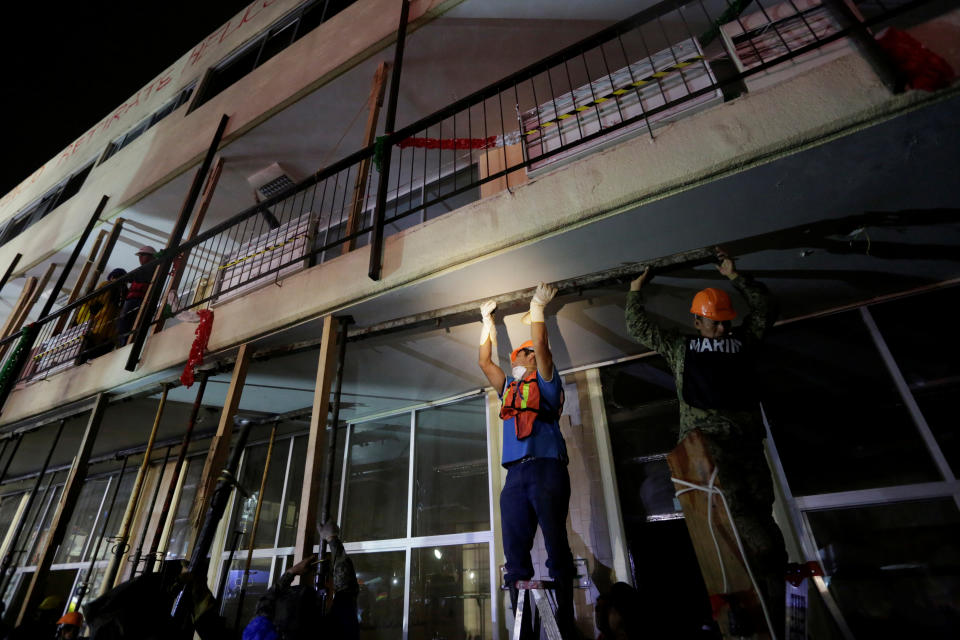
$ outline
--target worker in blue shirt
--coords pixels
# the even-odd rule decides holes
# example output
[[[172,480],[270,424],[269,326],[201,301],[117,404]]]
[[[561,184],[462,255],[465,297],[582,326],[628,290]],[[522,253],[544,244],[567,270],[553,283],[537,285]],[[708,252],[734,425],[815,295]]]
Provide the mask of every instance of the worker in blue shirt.
[[[556,288],[540,282],[530,304],[529,319],[531,338],[512,351],[511,358],[512,371],[509,377],[492,359],[492,345],[496,340],[493,316],[495,301],[487,301],[480,307],[483,326],[479,354],[479,365],[490,383],[500,396],[503,427],[502,466],[508,470],[505,485],[500,496],[502,534],[506,563],[505,581],[510,590],[512,606],[516,610],[518,592],[515,582],[533,578],[534,570],[530,554],[538,525],[542,532],[548,558],[546,563],[551,579],[556,582],[557,622],[564,639],[575,637],[573,598],[573,583],[576,573],[567,537],[566,523],[571,490],[567,468],[568,456],[559,423],[563,402],[562,381],[554,366],[548,340],[544,314],[545,307],[556,294]]]

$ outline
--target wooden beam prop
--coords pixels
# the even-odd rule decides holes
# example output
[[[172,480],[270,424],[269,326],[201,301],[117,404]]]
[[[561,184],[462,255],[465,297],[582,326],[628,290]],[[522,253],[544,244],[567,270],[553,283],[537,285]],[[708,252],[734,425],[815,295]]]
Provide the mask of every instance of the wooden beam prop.
[[[212,440],[208,452],[192,509],[193,533],[192,537],[194,544],[201,528],[206,508],[216,487],[217,479],[227,460],[234,424],[234,420],[240,401],[253,349],[250,345],[245,343],[239,348],[225,402],[222,409],[217,431]]]
[[[209,173],[197,212],[185,241],[190,241],[198,234],[203,222],[222,171],[224,160],[220,156]],[[160,307],[156,324],[153,331],[154,335],[163,329],[165,321],[163,314],[164,305],[170,292],[178,290],[189,256],[189,250],[177,256],[174,260],[169,282],[160,301]]]
[[[155,530],[153,539],[148,548],[148,557],[161,558],[165,556],[166,551],[160,555],[156,555],[168,523],[175,518],[175,498],[182,475],[187,452],[189,448],[209,376],[209,372],[198,371],[199,384],[178,455],[172,471],[161,512],[166,514],[166,522]],[[153,562],[147,562],[145,572],[151,572],[154,566]]]
[[[130,529],[143,488],[144,481],[149,467],[150,459],[156,440],[156,436],[166,403],[169,388],[166,384],[163,388],[145,451],[132,489],[126,507],[119,530],[115,537],[117,541],[104,575],[99,592],[101,596],[114,587],[120,564],[127,549]]]
[[[686,525],[698,560],[709,596],[731,595],[749,621],[749,626],[758,632],[750,638],[765,639],[770,638],[759,598],[753,586],[737,544],[733,528],[722,499],[718,495],[675,482],[675,490],[691,489],[680,494],[678,498],[682,506]],[[667,457],[672,477],[698,487],[708,488],[715,466],[714,461],[700,432],[693,431],[682,440]],[[733,638],[730,634],[730,603],[725,599],[717,598],[716,617],[725,638]],[[715,480],[712,487],[722,490],[720,483]],[[712,515],[708,521],[708,504]],[[726,589],[724,583],[724,571],[726,576]]]
[[[328,314],[324,319],[316,382],[309,431],[305,464],[303,470],[303,482],[295,547],[295,563],[312,554],[316,538],[317,513],[322,489],[324,444],[325,446],[331,386],[336,364],[336,335],[340,320]]]
[[[129,352],[125,370],[134,371],[139,360],[141,352],[149,330],[149,321],[157,309],[160,301],[161,289],[166,279],[173,260],[172,252],[180,246],[187,223],[196,204],[202,185],[212,163],[215,154],[221,143],[229,118],[225,113],[221,118],[202,162],[195,174],[184,200],[174,226],[162,253],[162,258],[155,267],[150,285],[139,309],[129,340],[134,346]]]
[[[0,338],[5,338],[14,333],[19,329],[22,324],[22,318],[20,318],[22,311],[32,298],[38,282],[37,277],[31,276],[26,279],[19,297],[6,321],[0,334]],[[0,357],[2,357],[2,351],[0,351]]]
[[[380,110],[383,104],[387,75],[390,66],[390,62],[382,61],[378,66],[374,75],[368,100],[368,117],[362,147],[370,146],[375,142]],[[356,232],[362,215],[371,162],[371,158],[364,158],[359,165],[350,209],[344,235],[349,236]],[[356,246],[356,239],[351,239],[342,246],[342,254],[353,250]]]
[[[67,300],[67,305],[73,303],[80,295],[87,277],[94,265],[102,243],[108,232],[104,229],[99,232],[87,259],[82,266],[76,281],[73,286]],[[63,329],[67,322],[68,316],[73,314],[66,314],[61,316],[58,320],[52,335],[58,335]]]
[[[29,315],[49,281],[58,266],[56,263],[51,263],[42,277],[39,281],[33,277],[34,287],[29,296],[16,310],[9,320],[13,321],[7,336],[11,335],[19,331],[26,321]],[[0,348],[0,360],[6,353],[8,345],[2,345]],[[17,374],[19,378],[19,370]]]
[[[105,271],[126,219],[121,218],[117,218],[114,223],[103,249],[98,259],[90,281],[83,291],[84,295],[91,293],[95,290],[98,281]]]
[[[102,421],[108,402],[106,394],[102,393],[97,396],[96,401],[91,411],[83,437],[66,480],[57,509],[50,526],[49,533],[35,571],[33,574],[17,619],[17,626],[21,625],[28,617],[29,613],[38,605],[44,594],[43,587],[55,553],[62,541],[87,474],[88,461]]]

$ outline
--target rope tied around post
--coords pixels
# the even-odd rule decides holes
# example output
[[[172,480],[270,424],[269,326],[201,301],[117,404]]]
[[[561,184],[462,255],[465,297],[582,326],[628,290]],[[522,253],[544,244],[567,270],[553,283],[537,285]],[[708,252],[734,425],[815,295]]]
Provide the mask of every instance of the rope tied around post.
[[[707,485],[700,485],[671,476],[671,480],[676,484],[686,487],[675,492],[676,497],[691,491],[701,491],[707,494],[707,522],[717,555],[723,582],[723,590],[726,595],[730,590],[727,574],[712,518],[713,495],[719,496],[726,512],[734,538],[748,576],[760,603],[767,626],[774,640],[778,637],[778,632],[772,625],[766,601],[760,589],[748,562],[744,547],[725,496],[722,490],[715,486],[718,470],[715,466]]]

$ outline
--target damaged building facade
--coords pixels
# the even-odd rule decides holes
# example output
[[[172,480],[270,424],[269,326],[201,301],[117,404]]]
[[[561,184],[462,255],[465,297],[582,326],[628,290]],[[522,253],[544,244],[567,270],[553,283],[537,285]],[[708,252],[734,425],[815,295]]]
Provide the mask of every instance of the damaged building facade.
[[[566,397],[560,424],[567,444],[572,488],[568,532],[579,575],[574,601],[581,632],[595,638],[593,604],[618,580],[667,596],[643,613],[694,631],[711,621],[710,601],[665,458],[677,441],[677,399],[665,361],[628,337],[623,318],[628,282],[650,264],[658,271],[648,309],[667,322],[689,328],[689,301],[699,288],[725,285],[711,263],[719,245],[774,293],[781,309],[758,366],[767,455],[777,494],[775,513],[793,563],[815,563],[822,575],[808,577],[807,637],[952,636],[960,627],[960,446],[948,400],[960,387],[959,354],[949,334],[960,274],[960,100],[949,70],[960,68],[960,14],[952,2],[793,0],[756,2],[490,2],[482,0],[256,0],[0,200],[2,411],[0,418],[0,587],[11,624],[53,594],[66,610],[165,560],[189,558],[218,474],[244,420],[252,423],[229,505],[214,538],[207,577],[228,622],[250,620],[258,597],[296,560],[319,544],[313,525],[329,516],[339,522],[361,584],[358,606],[362,638],[506,638],[513,626],[502,574],[499,494],[504,482],[499,401],[476,364],[482,300],[496,299],[500,362],[530,334],[520,318],[539,280],[560,288],[547,316],[551,345]],[[534,552],[538,575],[546,575],[540,538]]]

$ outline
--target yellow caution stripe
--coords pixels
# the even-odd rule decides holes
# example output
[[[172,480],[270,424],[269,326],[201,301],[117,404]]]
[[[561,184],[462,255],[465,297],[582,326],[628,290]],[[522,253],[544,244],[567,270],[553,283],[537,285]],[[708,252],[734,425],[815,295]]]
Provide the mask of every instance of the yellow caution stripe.
[[[299,234],[277,244],[267,246],[261,250],[219,266],[218,270],[228,269],[229,268],[235,266],[255,257],[280,248],[290,243],[302,238],[306,238],[307,234]]]
[[[85,336],[81,335],[64,342],[46,351],[35,354],[32,358],[37,362],[49,354],[64,350],[64,348],[77,342],[82,340]]]
[[[550,127],[578,113],[629,92],[635,88],[640,87],[661,79],[666,76],[681,70],[700,60],[705,60],[704,56],[696,55],[683,60],[624,86],[617,88],[586,103],[575,107],[564,113],[557,116],[552,119],[543,121],[537,126],[525,132],[521,135],[528,136]]]

